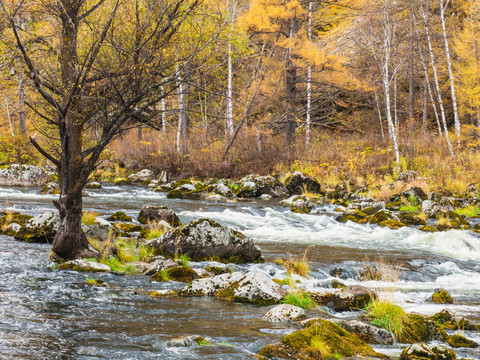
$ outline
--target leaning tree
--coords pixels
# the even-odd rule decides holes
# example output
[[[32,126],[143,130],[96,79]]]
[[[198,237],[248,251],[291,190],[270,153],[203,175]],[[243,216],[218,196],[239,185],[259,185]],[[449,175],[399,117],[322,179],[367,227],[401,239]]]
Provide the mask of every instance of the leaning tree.
[[[0,0],[4,13],[8,20],[23,58],[26,73],[34,89],[27,103],[37,123],[41,123],[45,126],[36,128],[45,136],[30,137],[31,142],[42,155],[53,163],[57,170],[60,194],[54,203],[60,214],[60,225],[52,246],[54,253],[65,259],[80,257],[88,251],[88,242],[81,226],[82,210],[82,192],[105,147],[125,131],[141,124],[155,127],[155,120],[158,116],[155,104],[174,91],[180,84],[178,73],[185,71],[185,67],[207,44],[192,44],[191,49],[180,56],[175,51],[182,37],[182,27],[188,22],[188,29],[194,28],[193,15],[200,5],[201,0],[98,0],[97,4],[86,0],[47,0],[17,3]],[[20,27],[14,18],[21,7],[23,14],[30,12],[33,25],[28,29]],[[196,31],[203,31],[199,26]]]

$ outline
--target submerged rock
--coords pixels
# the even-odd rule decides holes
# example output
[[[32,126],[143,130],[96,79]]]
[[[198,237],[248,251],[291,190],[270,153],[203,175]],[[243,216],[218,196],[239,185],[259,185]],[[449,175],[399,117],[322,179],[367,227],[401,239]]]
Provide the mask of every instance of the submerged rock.
[[[414,344],[410,346],[403,350],[400,356],[400,360],[452,360],[456,359],[456,353],[451,349],[442,345],[429,345],[422,343],[418,344]]]
[[[182,336],[174,338],[167,342],[167,346],[174,347],[189,347],[197,345],[207,345],[210,343],[206,339],[200,336],[196,335],[190,335],[188,336]]]
[[[478,348],[480,345],[476,342],[465,337],[459,334],[455,334],[455,335],[448,336],[446,340],[447,343],[454,348],[461,348],[459,347],[468,348]]]
[[[164,206],[154,206],[144,205],[140,211],[138,217],[138,221],[143,224],[146,224],[150,222],[158,222],[163,220],[173,227],[176,227],[181,225],[180,221],[174,210]]]
[[[281,203],[290,206],[291,211],[297,213],[303,213],[305,214],[310,213],[313,208],[313,204],[309,198],[303,195],[295,195],[285,200],[282,200]]]
[[[108,265],[82,259],[72,260],[58,265],[57,269],[62,270],[66,270],[68,269],[77,271],[98,272],[108,272],[112,270]]]
[[[276,306],[268,311],[263,317],[264,320],[271,322],[282,322],[292,320],[297,320],[304,317],[305,313],[303,309],[297,306],[285,304],[281,304]]]
[[[43,185],[48,182],[49,176],[45,170],[36,166],[30,165],[25,165],[13,164],[0,169],[0,186],[39,186]]]
[[[260,350],[259,355],[270,358],[314,360],[337,356],[344,358],[356,356],[364,357],[369,359],[376,358],[388,358],[387,356],[376,352],[370,346],[332,322],[325,320],[317,320],[311,322],[305,329],[297,331],[283,337],[280,343],[265,346]],[[321,350],[329,352],[322,354]]]
[[[434,293],[432,295],[429,299],[430,302],[438,304],[453,304],[454,302],[453,298],[451,296],[445,289],[439,288],[440,289],[435,289]]]
[[[179,253],[184,254],[188,254],[192,260],[205,260],[214,258],[230,262],[247,262],[260,261],[263,259],[260,248],[254,243],[252,239],[235,230],[224,227],[213,220],[203,218],[170,230],[164,234],[159,238],[148,241],[147,245],[156,249],[157,253],[172,256]]]
[[[351,285],[338,290],[333,291],[330,289],[319,292],[315,292],[311,294],[316,303],[322,306],[326,306],[340,312],[343,311],[350,311],[362,309],[373,299],[376,297],[374,292],[364,287],[356,285]]]
[[[285,184],[286,189],[290,195],[299,195],[304,193],[305,191],[313,193],[322,193],[322,188],[320,183],[314,178],[310,176],[297,171],[290,176],[286,179]]]

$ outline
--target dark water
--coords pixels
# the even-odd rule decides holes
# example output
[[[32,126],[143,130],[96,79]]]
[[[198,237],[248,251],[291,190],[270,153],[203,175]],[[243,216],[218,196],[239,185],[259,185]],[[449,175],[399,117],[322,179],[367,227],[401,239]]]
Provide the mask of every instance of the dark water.
[[[138,293],[137,289],[153,290],[169,288],[180,289],[184,283],[155,283],[143,276],[118,276],[111,274],[91,274],[51,270],[47,263],[49,248],[48,244],[28,244],[0,236],[0,359],[249,359],[265,345],[277,341],[285,334],[298,329],[296,324],[271,324],[260,319],[269,308],[252,305],[231,303],[212,298],[152,298]],[[243,270],[257,266],[278,279],[284,276],[284,270],[272,262],[277,257],[302,257],[306,251],[313,270],[312,278],[303,283],[306,290],[325,286],[332,278],[329,274],[331,269],[341,267],[350,271],[361,268],[364,262],[383,258],[383,262],[401,264],[401,270],[393,281],[360,281],[355,276],[342,280],[348,284],[361,284],[376,289],[409,311],[432,314],[446,307],[458,313],[480,321],[480,239],[475,233],[454,231],[445,233],[425,234],[413,229],[391,230],[355,224],[339,224],[329,215],[300,215],[291,213],[274,201],[250,203],[219,203],[204,201],[166,200],[164,194],[154,193],[145,188],[109,186],[89,192],[84,207],[104,215],[121,209],[135,217],[142,205],[166,205],[175,209],[183,222],[203,217],[210,217],[252,236],[261,247],[267,259],[266,264],[245,266]],[[38,214],[51,209],[53,196],[40,196],[37,189],[0,189],[0,208],[13,207],[27,213]],[[179,335],[201,335],[212,342],[212,346],[181,348],[167,347],[167,340]],[[454,305],[434,305],[425,301],[437,287],[446,288],[457,301]],[[92,287],[85,283],[86,278],[101,278],[115,288]],[[377,349],[397,357],[403,345]],[[458,356],[480,359],[479,353],[458,351]],[[318,208],[319,213],[331,214],[332,209]],[[464,333],[479,342],[480,335]],[[342,317],[352,318],[353,314],[333,314]],[[319,311],[312,311],[308,314],[313,316]]]

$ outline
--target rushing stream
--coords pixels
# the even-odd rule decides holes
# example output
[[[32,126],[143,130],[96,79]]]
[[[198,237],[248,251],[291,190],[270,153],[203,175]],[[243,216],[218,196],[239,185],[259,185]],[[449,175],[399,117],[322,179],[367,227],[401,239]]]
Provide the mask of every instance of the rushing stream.
[[[232,303],[211,298],[152,298],[134,293],[133,289],[149,289],[182,288],[182,283],[154,283],[146,276],[119,276],[112,274],[92,274],[52,270],[46,265],[50,245],[19,242],[10,237],[0,236],[0,359],[249,359],[265,345],[279,340],[282,336],[299,328],[296,324],[273,324],[260,319],[269,308],[252,305]],[[408,311],[433,314],[445,308],[480,322],[480,235],[467,231],[452,231],[436,233],[424,233],[412,228],[393,230],[371,225],[345,224],[334,221],[334,208],[320,206],[310,215],[295,214],[277,204],[279,200],[242,203],[230,202],[175,200],[166,199],[164,193],[153,193],[148,188],[105,185],[102,189],[88,190],[83,207],[105,216],[121,209],[134,218],[143,205],[165,205],[174,209],[183,223],[202,217],[209,217],[243,232],[256,240],[266,259],[265,264],[245,265],[240,268],[258,267],[279,278],[284,270],[272,261],[279,257],[302,257],[305,251],[313,270],[313,278],[307,281],[307,288],[320,287],[331,281],[330,270],[337,268],[352,270],[361,268],[364,262],[382,257],[386,263],[402,264],[396,281],[361,281],[354,277],[340,280],[347,284],[361,284],[384,293]],[[39,195],[39,188],[0,188],[0,208],[14,208],[24,213],[37,215],[53,208],[52,201],[57,196]],[[195,334],[205,337],[216,345],[185,348],[169,347],[166,342],[174,336]],[[435,305],[426,301],[436,288],[446,288],[457,302],[453,305]],[[102,279],[116,288],[89,287],[85,282],[88,277]],[[396,358],[402,350],[402,344],[389,347],[373,347]],[[459,357],[480,359],[480,350],[456,351]],[[464,335],[480,343],[480,334],[464,331]],[[343,313],[335,316],[353,318],[355,314]],[[316,315],[314,309],[307,314]]]

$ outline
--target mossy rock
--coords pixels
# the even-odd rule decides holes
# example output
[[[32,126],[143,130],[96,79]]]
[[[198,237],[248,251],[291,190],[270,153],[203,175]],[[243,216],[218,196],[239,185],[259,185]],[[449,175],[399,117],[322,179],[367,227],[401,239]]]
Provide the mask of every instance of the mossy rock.
[[[215,275],[219,275],[227,273],[233,273],[231,272],[233,271],[226,267],[207,266],[206,266],[205,270]]]
[[[405,225],[422,226],[426,226],[427,224],[427,220],[411,213],[402,213],[398,215],[398,216],[401,222],[405,224]]]
[[[121,211],[118,211],[116,212],[107,218],[106,219],[106,220],[110,221],[114,221],[131,222],[132,220],[132,218]]]
[[[197,200],[201,200],[203,196],[207,193],[207,189],[205,188],[199,188],[201,189],[191,190],[186,190],[178,189],[170,190],[167,194],[167,198],[172,199],[184,199]]]
[[[437,304],[453,304],[454,300],[450,294],[444,289],[437,289],[432,295],[430,302]]]
[[[367,344],[346,331],[336,324],[326,320],[319,319],[311,322],[305,329],[297,331],[282,338],[281,343],[264,346],[260,351],[259,355],[269,358],[292,359],[302,359],[309,360],[334,358],[334,356],[349,357],[356,356],[380,358],[388,358],[387,356],[379,353],[374,350]],[[329,355],[319,349],[320,345],[325,345],[322,347],[328,349]]]
[[[122,177],[118,177],[113,180],[113,183],[118,186],[129,185],[131,185],[131,182],[126,178]]]
[[[447,334],[441,325],[425,316],[420,314],[412,313],[407,313],[403,320],[403,330],[402,334],[397,340],[404,343],[414,343],[437,340],[438,341],[445,341],[447,338]]]
[[[453,229],[470,229],[471,224],[460,215],[452,211],[444,212],[436,216],[440,220],[434,226],[441,231],[445,231]]]
[[[0,217],[0,227],[4,227],[14,223],[24,226],[28,221],[29,220],[33,218],[33,216],[29,215],[27,215],[15,212],[3,212],[3,216]],[[0,228],[0,232],[1,232],[1,228]]]
[[[356,211],[356,212],[348,214],[344,214],[338,217],[336,220],[343,223],[350,221],[357,223],[362,224],[367,222],[367,216],[369,216],[361,211]]]
[[[400,360],[455,360],[456,356],[455,352],[451,349],[442,345],[429,345],[422,343],[418,343],[420,344],[415,344],[408,347],[403,350],[400,356]]]
[[[395,220],[385,220],[381,222],[378,225],[382,227],[387,227],[391,229],[396,229],[407,226],[403,223]]]
[[[472,331],[480,331],[480,325],[472,321],[460,316],[455,315],[449,309],[445,309],[440,312],[432,316],[430,319],[435,322],[448,329],[453,330],[459,330],[457,329]]]
[[[472,340],[468,339],[461,335],[457,334],[453,335],[449,335],[446,341],[451,347],[456,348],[461,348],[459,347],[468,348],[478,348],[480,345],[476,342]]]
[[[399,211],[402,206],[404,206],[404,203],[402,201],[398,200],[399,201],[394,201],[386,204],[385,208],[388,210],[395,211]]]
[[[100,183],[96,182],[90,182],[92,183],[87,183],[85,187],[87,189],[100,189],[102,187]]]
[[[436,232],[440,231],[436,228],[432,226],[423,226],[418,229],[425,232]]]
[[[113,226],[115,230],[119,231],[120,233],[127,234],[134,232],[141,232],[143,229],[144,228],[140,225],[132,223],[115,223]]]
[[[168,275],[171,280],[181,282],[190,282],[198,278],[198,274],[191,268],[187,266],[176,266],[178,267],[169,268],[168,271]],[[158,273],[154,275],[153,274],[152,279],[155,281],[163,281],[163,278]]]
[[[170,289],[165,289],[167,290],[151,291],[149,294],[150,297],[157,297],[155,298],[162,297],[166,297],[175,296],[176,294],[176,292],[174,290]]]
[[[385,221],[390,220],[394,220],[398,221],[389,210],[381,210],[379,211],[367,218],[369,224],[379,224]]]
[[[177,180],[175,183],[174,182],[172,186],[174,189],[186,184],[192,184],[192,181],[188,179],[179,179],[181,180]]]
[[[378,213],[378,207],[370,206],[371,207],[367,207],[361,210],[362,213],[364,213],[369,216],[374,215],[377,211]]]

